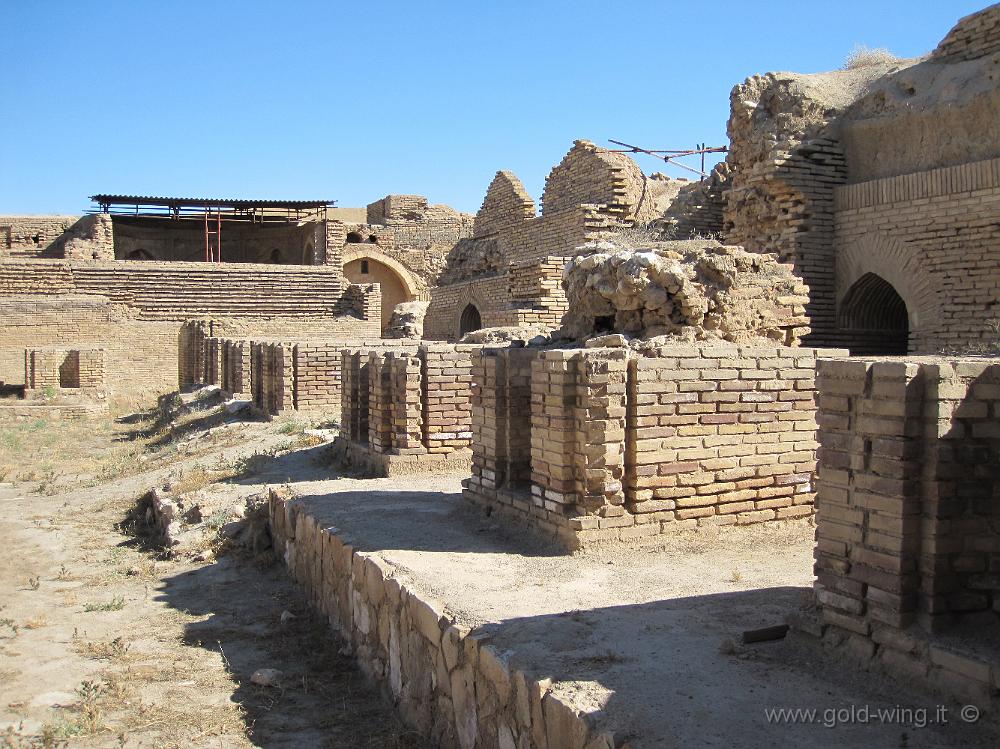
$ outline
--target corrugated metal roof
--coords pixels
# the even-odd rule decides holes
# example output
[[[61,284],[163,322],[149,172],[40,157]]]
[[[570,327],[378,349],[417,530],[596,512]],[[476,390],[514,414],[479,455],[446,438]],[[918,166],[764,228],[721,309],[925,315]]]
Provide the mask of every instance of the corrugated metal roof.
[[[161,206],[170,207],[257,208],[292,209],[314,209],[334,205],[336,201],[328,200],[253,200],[229,198],[195,198],[151,196],[98,194],[89,197],[93,201],[101,205]]]

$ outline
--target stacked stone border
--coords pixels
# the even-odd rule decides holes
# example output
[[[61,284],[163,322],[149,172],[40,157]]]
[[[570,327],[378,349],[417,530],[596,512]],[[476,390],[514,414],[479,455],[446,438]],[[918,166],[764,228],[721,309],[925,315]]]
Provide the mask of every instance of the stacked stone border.
[[[269,496],[270,527],[276,553],[283,558],[292,577],[304,588],[311,602],[348,641],[362,670],[392,701],[407,724],[440,747],[488,747],[550,749],[614,749],[614,736],[590,727],[587,720],[549,690],[551,683],[508,665],[508,653],[500,653],[490,645],[488,633],[468,628],[445,611],[443,605],[396,577],[394,568],[373,552],[357,551],[336,528],[323,526],[286,491],[271,488]]]
[[[995,628],[1000,611],[1000,538],[996,530],[1000,512],[994,495],[1000,478],[994,458],[1000,448],[1000,359],[911,357],[879,360],[862,358],[818,362],[819,440],[817,499],[816,595],[819,621],[802,620],[804,628],[858,658],[866,667],[883,669],[902,677],[926,682],[948,696],[957,696],[983,706],[996,703],[1000,685],[1000,665],[994,653],[980,645],[982,628]]]

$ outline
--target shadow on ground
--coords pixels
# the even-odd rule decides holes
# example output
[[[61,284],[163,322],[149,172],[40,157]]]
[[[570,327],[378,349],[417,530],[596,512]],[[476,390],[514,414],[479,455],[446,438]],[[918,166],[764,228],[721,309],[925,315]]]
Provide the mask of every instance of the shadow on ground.
[[[342,643],[323,618],[313,613],[280,564],[261,558],[252,560],[230,555],[210,564],[166,578],[159,599],[173,608],[205,619],[185,627],[184,643],[219,653],[236,684],[231,700],[241,705],[253,744],[267,748],[290,747],[421,749],[429,746],[400,723],[390,707],[358,671],[351,657],[340,653]],[[284,674],[275,688],[251,683],[250,676],[260,668],[277,668]],[[282,622],[282,611],[295,615]]]

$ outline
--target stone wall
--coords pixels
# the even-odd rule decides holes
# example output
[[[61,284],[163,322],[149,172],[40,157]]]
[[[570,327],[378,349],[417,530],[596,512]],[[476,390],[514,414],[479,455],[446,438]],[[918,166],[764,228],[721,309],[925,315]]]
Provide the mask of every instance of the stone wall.
[[[464,493],[473,502],[485,504],[575,548],[601,542],[631,542],[698,525],[743,524],[811,515],[815,458],[814,349],[707,345],[699,346],[668,345],[639,355],[626,349],[594,349],[482,351],[473,366],[473,471]]]
[[[927,682],[952,695],[986,705],[995,693],[1000,671],[990,639],[1000,621],[1000,586],[996,583],[999,513],[994,498],[999,477],[992,456],[1000,447],[1000,363],[997,359],[909,358],[890,360],[854,359],[818,362],[819,434],[820,443],[817,494],[816,597],[821,617],[814,631],[870,665]]]
[[[506,657],[489,644],[489,636],[471,629],[445,612],[440,604],[397,576],[398,572],[375,553],[357,550],[328,523],[310,515],[300,501],[272,488],[269,500],[270,529],[277,553],[318,610],[342,633],[365,673],[386,691],[409,727],[438,746],[471,749],[475,747],[547,747],[551,749],[612,749],[614,738],[588,726],[584,718],[549,690],[550,681],[508,666]]]

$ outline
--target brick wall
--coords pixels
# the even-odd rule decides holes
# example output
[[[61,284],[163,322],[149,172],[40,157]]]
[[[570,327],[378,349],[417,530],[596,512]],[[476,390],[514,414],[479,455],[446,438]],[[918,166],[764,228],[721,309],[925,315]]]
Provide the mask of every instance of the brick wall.
[[[712,345],[699,346],[666,346],[645,357],[620,349],[527,350],[507,353],[482,352],[474,366],[473,435],[474,464],[465,496],[529,520],[530,524],[574,547],[592,542],[633,540],[700,525],[743,524],[811,515],[815,458],[814,349]],[[516,435],[530,433],[531,487],[511,486],[509,476],[523,476],[524,444]],[[530,406],[526,400],[525,377],[530,368]],[[520,414],[531,414],[528,425]]]
[[[21,258],[57,258],[67,256],[88,260],[96,258],[109,260],[114,258],[113,241],[110,219],[104,214],[82,216],[0,216],[0,259]]]
[[[987,56],[1000,50],[1000,6],[992,5],[986,9],[962,18],[958,22],[932,53],[931,59],[938,62],[961,62]]]
[[[0,381],[20,385],[24,378],[24,349],[54,347],[72,349],[99,347],[106,351],[108,391],[115,396],[144,397],[177,389],[178,323],[130,319],[122,308],[98,297],[25,295],[16,297],[0,297],[0,318],[3,322],[3,335],[0,339]]]
[[[837,256],[836,283],[838,303],[842,303],[850,288],[867,273],[874,273],[889,282],[905,302],[910,319],[909,346],[910,353],[933,353],[946,348],[959,349],[972,346],[996,347],[997,340],[992,321],[998,317],[994,310],[1000,247],[1000,159],[995,159],[840,187],[835,191]],[[827,340],[850,346],[850,331],[827,336]]]
[[[1000,362],[995,359],[909,357],[895,360],[852,359],[818,362],[819,438],[820,443],[817,491],[816,597],[829,641],[847,645],[852,654],[908,677],[919,677],[960,696],[989,699],[991,651],[983,648],[983,635],[996,627],[1000,589],[995,580],[1000,540],[995,492],[1000,478],[992,457],[1000,447]],[[937,637],[965,631],[965,638]]]
[[[446,454],[468,447],[471,439],[471,372],[474,353],[483,347],[470,345],[428,344],[348,348],[342,351],[340,366],[343,378],[341,409],[342,435],[349,440],[381,455]]]
[[[24,381],[26,392],[54,390],[71,390],[98,397],[104,397],[107,383],[106,351],[100,348],[31,348],[24,351]]]
[[[600,204],[619,221],[645,223],[658,216],[648,180],[636,163],[624,153],[615,153],[597,147],[587,140],[576,140],[573,147],[547,177],[542,201],[542,214],[547,215],[573,209],[582,204]]]
[[[475,218],[474,227],[474,236],[478,238],[492,235],[501,230],[535,217],[535,204],[519,179],[514,173],[507,171],[498,171],[488,189],[482,205]]]

